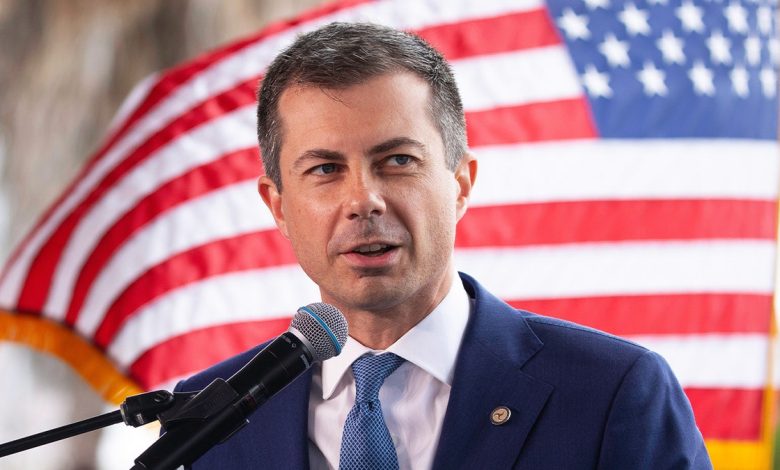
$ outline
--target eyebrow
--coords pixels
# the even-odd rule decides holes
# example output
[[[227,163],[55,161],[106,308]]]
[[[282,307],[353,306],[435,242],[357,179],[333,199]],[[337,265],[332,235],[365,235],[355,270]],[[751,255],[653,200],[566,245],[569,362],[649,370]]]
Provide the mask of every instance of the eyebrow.
[[[371,147],[368,152],[369,155],[375,155],[384,153],[403,146],[411,146],[416,148],[427,156],[428,154],[427,147],[422,142],[406,137],[396,137]]]
[[[415,147],[426,156],[428,155],[427,147],[423,143],[411,138],[405,137],[395,137],[371,147],[366,154],[370,156],[382,154],[393,150],[399,147],[408,146]],[[311,149],[304,152],[297,158],[293,164],[293,168],[296,169],[305,166],[307,161],[316,160],[320,161],[323,160],[334,162],[340,162],[346,159],[344,154],[337,151],[326,149]]]
[[[293,164],[293,169],[297,169],[301,167],[306,166],[306,162],[312,160],[323,160],[339,162],[345,160],[345,156],[340,152],[324,149],[311,149],[306,151],[297,158]]]

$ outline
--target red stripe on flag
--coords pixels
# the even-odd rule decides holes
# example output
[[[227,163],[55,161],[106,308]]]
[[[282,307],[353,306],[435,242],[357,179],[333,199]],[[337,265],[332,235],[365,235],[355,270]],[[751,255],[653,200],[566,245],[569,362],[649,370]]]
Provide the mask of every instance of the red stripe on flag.
[[[297,262],[289,242],[275,229],[259,232],[255,232],[217,241],[174,255],[150,269],[137,279],[120,294],[110,307],[95,335],[95,344],[105,348],[110,342],[127,319],[144,305],[174,289],[214,276],[227,273],[288,264],[292,264]]]
[[[471,207],[457,227],[456,247],[508,246],[632,240],[727,239],[776,239],[777,201],[743,200],[711,200],[623,200],[554,202],[477,207]]]
[[[681,294],[570,298],[559,298],[536,300],[512,300],[507,302],[514,307],[585,325],[617,335],[731,333],[767,333],[770,329],[772,296],[755,294]]]
[[[262,343],[284,332],[289,326],[291,318],[264,320],[226,324],[192,331],[168,340],[149,349],[130,366],[130,375],[143,389],[150,390],[177,377],[189,375]]]
[[[483,146],[529,142],[594,138],[598,135],[585,98],[577,98],[546,102],[539,102],[466,113],[468,144],[473,148]]]
[[[254,102],[256,80],[253,79],[243,83],[237,87],[220,95],[213,97],[187,112],[178,119],[159,131],[118,164],[68,216],[51,236],[39,252],[30,268],[18,301],[18,310],[39,314],[46,300],[50,283],[56,266],[59,262],[62,252],[79,221],[87,214],[89,209],[96,203],[131,169],[171,141],[210,119]]]
[[[737,389],[685,388],[685,392],[689,399],[693,408],[697,424],[705,439],[740,440],[759,440],[761,436],[761,422],[763,406],[763,389]],[[727,418],[723,417],[725,411]]]
[[[261,169],[258,149],[253,147],[228,154],[221,158],[192,170],[158,188],[155,192],[140,201],[130,210],[119,218],[116,224],[109,229],[98,243],[83,266],[73,290],[73,295],[65,318],[66,324],[74,324],[87,294],[94,280],[119,247],[139,229],[163,213],[181,203],[201,196],[217,188],[257,177]]]
[[[442,25],[416,30],[415,33],[427,41],[441,52],[450,61],[468,57],[542,47],[561,44],[561,40],[545,8],[529,11]]]

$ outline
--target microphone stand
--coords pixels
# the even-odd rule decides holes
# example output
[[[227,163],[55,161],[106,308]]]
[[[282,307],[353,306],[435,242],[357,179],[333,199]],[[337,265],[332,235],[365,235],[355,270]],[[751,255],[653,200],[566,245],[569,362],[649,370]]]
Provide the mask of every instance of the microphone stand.
[[[195,393],[172,393],[165,390],[158,390],[127,397],[118,410],[12,441],[0,445],[0,458],[33,448],[122,422],[129,426],[138,427],[160,419],[158,415],[162,414],[167,410],[184,403],[192,397]]]
[[[161,390],[128,397],[117,411],[1,445],[0,457],[121,422],[137,427],[159,419],[166,432],[135,460],[131,470],[173,470],[182,465],[188,466],[215,445],[228,439],[248,423],[248,417],[260,406],[311,367],[313,362],[338,354],[347,336],[346,321],[338,310],[326,304],[312,304],[299,310],[289,330],[270,342],[254,357],[228,379],[216,378],[204,389],[196,392],[176,393]],[[301,324],[308,330],[319,328],[330,335],[334,347],[332,351],[324,350],[330,356],[322,357],[311,345],[307,336],[297,330]],[[320,305],[327,307],[326,312],[342,336],[338,339],[328,324],[307,307],[321,309]],[[300,318],[314,318],[318,326],[310,329]]]
[[[159,390],[127,397],[118,410],[13,441],[0,445],[0,458],[9,455],[121,422],[134,427],[138,427],[158,420],[167,430],[160,438],[135,460],[132,470],[173,470],[184,464],[188,465],[218,442],[224,441],[249,422],[246,417],[256,408],[268,399],[265,386],[254,387],[246,396],[241,397],[229,383],[222,379],[216,379],[201,391],[177,393]]]

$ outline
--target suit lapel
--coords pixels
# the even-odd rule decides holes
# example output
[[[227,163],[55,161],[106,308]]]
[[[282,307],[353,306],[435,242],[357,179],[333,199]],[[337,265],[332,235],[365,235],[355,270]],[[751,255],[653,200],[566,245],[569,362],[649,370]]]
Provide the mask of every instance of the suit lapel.
[[[460,468],[511,468],[516,461],[525,441],[554,387],[524,373],[521,368],[543,345],[529,327],[521,315],[485,290],[469,276],[461,275],[466,289],[475,302],[472,314],[458,355],[452,389],[433,466],[434,469]],[[511,416],[502,424],[498,425],[491,423],[491,414],[496,408],[504,406],[510,410]]]

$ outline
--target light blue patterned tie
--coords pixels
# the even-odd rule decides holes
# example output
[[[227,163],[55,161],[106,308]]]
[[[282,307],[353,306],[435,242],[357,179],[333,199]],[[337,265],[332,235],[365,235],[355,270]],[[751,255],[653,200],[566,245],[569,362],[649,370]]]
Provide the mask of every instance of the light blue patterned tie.
[[[385,379],[403,363],[404,359],[391,353],[378,355],[363,355],[352,364],[352,369],[355,380],[356,390],[355,404],[347,416],[343,433],[339,466],[340,470],[387,470],[399,468],[396,451],[383,417],[378,394]]]

